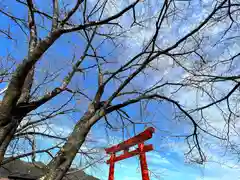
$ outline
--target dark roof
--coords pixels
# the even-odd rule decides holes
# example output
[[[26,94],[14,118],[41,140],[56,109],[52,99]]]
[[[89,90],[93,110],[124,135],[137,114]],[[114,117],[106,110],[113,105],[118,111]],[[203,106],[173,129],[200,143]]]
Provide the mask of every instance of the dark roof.
[[[16,161],[13,161],[0,167],[0,177],[7,178],[15,180],[24,180],[22,179],[29,180],[35,180],[44,175],[43,169],[37,168],[34,164],[19,160],[14,160]],[[88,175],[83,171],[79,170],[80,171],[77,171],[66,176],[68,177],[64,178],[66,180],[100,180],[92,176]],[[39,163],[37,164],[41,164],[43,163]]]
[[[10,179],[19,180],[37,180],[38,177],[32,175],[26,174],[16,173],[12,173],[14,174],[8,175],[9,180]]]

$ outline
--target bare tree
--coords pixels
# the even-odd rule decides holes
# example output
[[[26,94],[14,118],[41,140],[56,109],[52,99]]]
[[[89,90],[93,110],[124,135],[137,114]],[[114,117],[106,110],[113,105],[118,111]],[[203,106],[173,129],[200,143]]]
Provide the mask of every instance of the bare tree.
[[[4,164],[4,156],[10,143],[21,137],[26,138],[32,146],[32,152],[13,157],[12,160],[17,158],[45,152],[49,154],[50,149],[36,151],[34,147],[34,138],[29,137],[42,136],[60,140],[63,144],[56,155],[50,155],[52,159],[47,166],[47,172],[41,179],[47,180],[62,179],[69,169],[91,129],[100,120],[105,121],[107,127],[111,129],[126,129],[129,125],[134,126],[139,123],[154,124],[154,122],[136,122],[131,119],[124,108],[134,104],[155,102],[160,103],[165,101],[173,105],[176,109],[176,118],[190,122],[193,127],[185,137],[189,146],[187,154],[197,159],[199,163],[206,161],[206,156],[201,145],[201,136],[206,135],[229,143],[230,123],[238,118],[238,110],[233,110],[229,103],[231,95],[239,89],[239,75],[226,76],[216,73],[216,65],[225,63],[232,64],[240,55],[229,53],[229,59],[220,56],[210,57],[205,47],[215,47],[205,34],[213,27],[220,28],[218,24],[231,21],[226,29],[222,28],[224,32],[217,34],[216,46],[221,44],[224,40],[229,41],[238,38],[228,36],[239,24],[237,17],[239,10],[239,2],[225,0],[208,2],[205,15],[187,30],[176,37],[163,42],[162,32],[176,23],[180,23],[189,17],[185,10],[194,10],[194,5],[190,2],[181,2],[170,0],[166,0],[160,3],[158,7],[153,7],[153,3],[149,1],[134,1],[115,11],[113,7],[118,6],[117,2],[105,0],[92,1],[78,0],[69,6],[68,2],[55,0],[49,3],[51,7],[29,0],[24,1],[16,0],[16,5],[28,11],[28,20],[8,10],[3,2],[0,12],[11,21],[10,25],[16,24],[22,32],[23,36],[28,37],[28,52],[26,57],[15,67],[11,75],[12,66],[1,74],[7,81],[7,87],[2,91],[4,95],[0,107],[0,162]],[[74,52],[65,63],[70,66],[70,70],[66,68],[46,72],[41,83],[34,83],[34,79],[38,79],[40,75],[35,75],[40,61],[46,59],[50,62],[49,48],[53,48],[65,36],[71,38],[71,34],[75,37],[80,37],[81,54]],[[73,102],[79,100],[88,106],[81,105],[81,115],[69,136],[56,135],[34,131],[34,127],[36,128],[57,116],[71,112],[76,111],[76,107],[68,109],[69,102]],[[200,118],[195,116],[202,113],[204,109],[217,105],[223,101],[227,101],[229,115],[227,119],[228,131],[223,133],[216,130],[209,130],[208,122],[203,114]],[[190,109],[184,107],[178,99],[177,95],[181,90],[190,88],[205,94],[212,100],[209,104]],[[69,99],[56,108],[36,114],[42,118],[32,121],[33,113],[42,106],[46,105],[56,98],[60,98],[63,93],[71,94]],[[209,93],[209,85],[220,81],[231,81],[235,83],[234,87],[223,97],[215,97],[211,87]],[[178,67],[185,74],[179,79],[166,79],[161,69],[166,61],[172,61],[174,66]],[[150,33],[133,55],[128,45],[134,43],[129,36],[149,28]],[[159,76],[155,82],[139,85],[138,80],[151,79],[153,74]],[[44,94],[44,87],[49,86],[49,82],[53,83],[58,81],[59,86]],[[8,30],[0,30],[11,42],[14,38]],[[75,76],[85,79],[74,85],[73,84]],[[125,17],[133,19],[126,26]],[[85,82],[95,82],[93,88]],[[141,8],[147,13],[145,18],[141,12]],[[73,44],[78,45],[73,39],[69,39]],[[117,117],[115,124],[111,116]],[[66,74],[62,80],[60,74]],[[114,48],[109,51],[109,44]],[[47,36],[42,38],[43,34],[47,32]],[[12,78],[7,79],[10,73]],[[60,148],[58,145],[51,148]],[[110,42],[106,47],[105,42]],[[63,50],[64,44],[61,44]],[[41,72],[41,76],[45,73]]]

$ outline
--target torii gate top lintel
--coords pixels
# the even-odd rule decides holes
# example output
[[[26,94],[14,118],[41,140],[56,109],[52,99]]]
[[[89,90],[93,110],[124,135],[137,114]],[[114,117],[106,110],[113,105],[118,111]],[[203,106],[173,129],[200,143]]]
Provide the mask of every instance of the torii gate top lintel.
[[[142,132],[135,136],[118,144],[113,146],[109,148],[106,148],[105,150],[107,154],[115,153],[120,151],[123,150],[127,149],[135,145],[145,141],[152,138],[152,135],[155,131],[156,130],[152,127],[150,127],[148,128]]]
[[[120,143],[109,148],[107,148],[105,149],[106,153],[111,155],[110,159],[107,162],[107,164],[110,164],[109,179],[110,180],[114,180],[114,163],[121,160],[132,157],[139,154],[140,158],[140,162],[142,175],[142,180],[149,180],[148,170],[147,166],[146,155],[145,153],[149,151],[153,150],[153,148],[152,144],[148,145],[144,145],[144,142],[149,139],[151,139],[153,134],[155,131],[156,130],[152,127],[150,127],[145,130],[137,135],[131,138]],[[138,144],[138,148],[135,150],[129,152],[129,148]],[[116,156],[116,152],[122,151],[123,149],[124,151],[124,153],[118,156]]]

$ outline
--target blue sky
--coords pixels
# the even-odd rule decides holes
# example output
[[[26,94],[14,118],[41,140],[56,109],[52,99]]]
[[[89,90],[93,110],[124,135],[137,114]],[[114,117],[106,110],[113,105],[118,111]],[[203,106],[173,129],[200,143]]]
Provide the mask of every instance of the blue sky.
[[[133,120],[153,121],[157,129],[152,139],[148,143],[154,144],[154,151],[147,153],[149,168],[153,173],[150,179],[179,180],[215,180],[220,179],[225,180],[230,179],[235,180],[240,179],[239,166],[235,165],[234,156],[221,157],[222,152],[218,151],[218,147],[209,148],[208,154],[210,158],[208,162],[202,166],[195,164],[185,163],[185,159],[184,152],[186,152],[187,146],[183,139],[178,139],[170,136],[175,135],[186,134],[191,131],[191,127],[185,118],[180,123],[173,120],[174,109],[169,103],[151,103],[142,117],[139,113],[139,104],[131,106],[125,109]],[[50,83],[42,88],[38,95],[43,95],[45,90],[49,90],[61,84],[61,80],[72,67],[68,64],[74,53],[76,58],[80,58],[83,48],[85,42],[81,36],[75,33],[60,38],[48,51],[37,65],[35,86],[42,81],[45,71],[54,72],[59,70],[59,75],[54,82]],[[188,18],[185,20],[176,19],[172,24],[164,26],[161,33],[160,40],[163,47],[168,45],[175,41],[182,34],[187,32],[206,16],[208,9],[212,7],[212,1],[203,1],[200,7],[200,1],[194,0],[191,7],[181,15]],[[14,25],[4,16],[0,14],[1,27],[6,28],[11,24],[11,32],[17,40],[17,44],[1,35],[0,55],[5,57],[8,52],[12,54],[18,64],[27,53],[27,43],[26,38],[16,25]],[[124,46],[130,49],[119,49],[109,56],[109,59],[121,62],[139,50],[143,41],[148,39],[153,31],[153,27],[149,26],[148,28],[133,28],[129,33],[129,38],[123,41]],[[103,148],[123,140],[121,132],[109,131],[109,140],[105,133],[105,121],[101,121],[92,128],[89,138],[98,141],[93,143],[86,143],[82,148],[83,150],[93,147],[100,152],[97,158],[105,156]],[[53,131],[61,132],[66,135],[71,132],[71,129],[82,114],[87,105],[87,100],[81,99],[80,102],[75,98],[67,107],[77,107],[78,111],[68,115],[62,115],[51,120],[51,126]],[[136,180],[141,178],[137,156],[120,162],[116,166],[115,180]],[[181,69],[177,68],[170,68],[171,62],[167,60],[161,62],[162,71],[157,74],[151,73],[147,80],[142,77],[137,78],[133,83],[141,87],[148,86],[161,76],[170,80],[178,77],[183,73]],[[82,89],[87,89],[86,93],[90,96],[95,94],[97,78],[95,68],[86,74],[87,78],[75,76],[69,88],[79,87]],[[108,165],[101,163],[94,168],[89,168],[85,171],[103,180],[108,178]],[[37,110],[42,111],[51,108],[57,108],[61,102],[67,101],[70,97],[70,93],[64,93]],[[195,92],[184,91],[176,98],[187,106],[193,106]],[[20,17],[25,18],[27,14],[24,7],[12,1],[6,3],[11,12],[13,12]],[[227,26],[227,22],[207,31],[212,38],[213,42]],[[105,55],[112,51],[113,47],[110,42],[106,42],[99,50],[101,55]],[[55,141],[39,138],[38,143],[39,148],[51,146]],[[155,13],[157,5],[162,4],[153,0],[149,1],[152,6],[148,12],[149,16]],[[113,14],[124,5],[123,1],[115,2],[118,6],[110,8],[108,14]],[[233,51],[239,51],[240,49],[236,44],[230,42],[221,46],[221,48],[233,47]],[[148,10],[138,6],[137,13],[138,17],[144,19],[144,15]],[[121,23],[127,26],[131,23],[130,14],[121,18]],[[208,53],[209,57],[220,54],[217,46]],[[207,111],[213,119],[219,115],[214,108]],[[111,89],[116,87],[114,83],[111,83],[105,95],[105,97],[111,93]],[[125,132],[124,138],[134,135],[132,127],[128,129],[129,133]],[[40,6],[47,11],[51,11],[50,6],[42,3]],[[137,125],[136,132],[140,132],[144,129],[144,125]],[[46,31],[39,29],[40,38],[46,36]],[[91,59],[88,59],[83,66],[87,66],[91,64]],[[114,121],[115,116],[109,116],[115,126],[118,122]],[[217,144],[218,142],[209,138],[208,143]],[[0,89],[4,88],[6,84],[0,83]],[[96,39],[93,44],[97,46],[99,39]],[[37,158],[46,159],[45,155]],[[181,7],[186,9],[185,5],[179,5]],[[77,165],[80,159],[75,159]],[[50,22],[46,21],[48,26]]]

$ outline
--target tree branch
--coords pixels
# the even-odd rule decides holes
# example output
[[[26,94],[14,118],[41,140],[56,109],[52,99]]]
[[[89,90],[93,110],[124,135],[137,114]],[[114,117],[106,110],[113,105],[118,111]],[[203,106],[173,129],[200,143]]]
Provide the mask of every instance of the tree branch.
[[[31,102],[25,105],[25,108],[24,106],[20,107],[24,109],[28,112],[29,112],[37,108],[43,104],[47,102],[55,97],[64,91],[68,91],[72,93],[75,93],[66,87],[68,86],[68,85],[71,81],[76,72],[78,72],[79,68],[79,67],[85,59],[87,55],[89,49],[94,38],[95,34],[97,30],[97,28],[96,26],[91,35],[90,39],[89,39],[82,56],[81,57],[72,67],[72,71],[68,73],[68,74],[64,79],[61,86],[56,88],[52,91],[48,93],[38,100]]]
[[[74,7],[75,8],[73,8],[67,13],[66,17],[62,20],[61,25],[62,26],[68,21],[77,10],[81,4],[84,0],[77,0],[77,2]]]
[[[29,135],[33,135],[42,136],[48,138],[56,139],[66,141],[67,139],[68,138],[64,138],[52,135],[39,132],[34,132],[30,131],[28,132],[24,132],[18,133],[13,136],[16,138],[23,137]]]
[[[37,32],[35,20],[34,14],[33,10],[34,8],[32,0],[27,0],[28,10],[29,8],[28,13],[28,24],[30,32],[30,36],[29,49],[29,53],[32,53],[33,49],[36,47],[37,43]]]
[[[223,101],[228,99],[240,86],[240,83],[237,83],[231,90],[227,95],[220,99],[204,106],[200,107],[196,109],[193,109],[195,110],[191,112],[194,112],[205,109],[209,107],[217,104]]]
[[[103,20],[97,21],[93,21],[86,24],[76,26],[76,27],[65,29],[63,30],[64,32],[65,33],[77,31],[88,28],[88,27],[97,26],[105,24],[107,24],[111,21],[116,19],[120,17],[129,10],[136,6],[138,2],[142,1],[140,0],[138,0],[136,1],[118,13],[114,15]]]
[[[31,156],[34,154],[44,153],[48,153],[51,149],[52,150],[56,148],[59,148],[58,145],[47,149],[39,150],[36,151],[23,154],[13,157],[8,158],[1,163],[1,165],[3,165],[15,160],[19,159],[24,157]]]
[[[57,29],[58,27],[59,12],[59,4],[58,0],[52,0],[53,4],[53,11],[52,26],[52,30],[50,31],[53,31]]]

